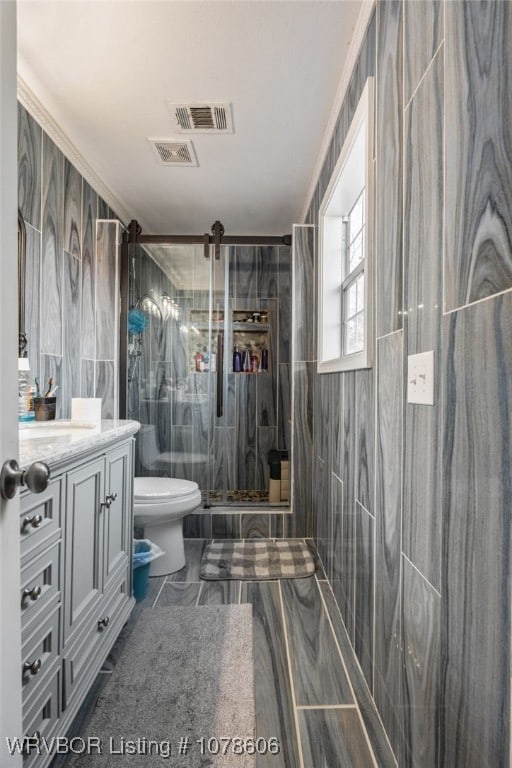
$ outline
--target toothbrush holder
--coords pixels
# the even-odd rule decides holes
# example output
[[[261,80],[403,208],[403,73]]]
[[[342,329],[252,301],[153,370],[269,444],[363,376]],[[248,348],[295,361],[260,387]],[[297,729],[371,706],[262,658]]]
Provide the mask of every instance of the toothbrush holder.
[[[56,411],[56,396],[52,397],[33,397],[33,400],[35,416],[35,421],[47,421],[55,419]]]

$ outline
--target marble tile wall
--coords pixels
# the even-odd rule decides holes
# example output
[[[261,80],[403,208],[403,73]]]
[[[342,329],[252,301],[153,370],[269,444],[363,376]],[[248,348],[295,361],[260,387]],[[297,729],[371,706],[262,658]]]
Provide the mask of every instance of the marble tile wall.
[[[113,417],[117,412],[117,349],[119,334],[116,317],[115,290],[110,277],[117,275],[112,267],[116,262],[115,242],[119,239],[120,224],[114,215],[27,111],[19,104],[18,111],[18,203],[26,224],[26,322],[31,383],[38,376],[42,387],[51,375],[59,388],[57,396],[57,418],[70,418],[72,397],[103,397],[103,417]],[[99,218],[110,218],[104,222],[101,235],[98,240],[97,223]],[[108,243],[105,238],[110,231]]]
[[[376,4],[305,222],[316,226],[319,207],[367,75],[376,76],[376,361],[370,371],[310,377],[306,389],[312,404],[313,511],[316,543],[348,634],[384,724],[399,766],[458,768],[509,765],[511,651],[510,628],[510,425],[512,250],[511,134],[506,121],[510,103],[505,86],[512,64],[512,11],[509,3],[430,0],[404,3],[392,1]],[[406,402],[408,355],[434,350],[434,406],[422,406]],[[314,259],[300,280],[312,282],[316,276]]]

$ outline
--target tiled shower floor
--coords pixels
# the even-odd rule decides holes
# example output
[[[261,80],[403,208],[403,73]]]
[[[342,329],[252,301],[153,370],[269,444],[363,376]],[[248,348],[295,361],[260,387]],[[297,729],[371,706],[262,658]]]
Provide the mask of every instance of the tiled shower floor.
[[[206,540],[188,539],[185,543],[187,565],[179,573],[151,580],[148,598],[136,606],[73,727],[73,736],[83,733],[97,698],[129,635],[137,630],[137,622],[142,606],[194,606],[246,602],[253,604],[254,630],[256,720],[257,736],[278,738],[281,748],[280,755],[258,756],[258,768],[365,768],[369,766],[387,768],[396,764],[366,684],[352,650],[336,604],[321,567],[313,577],[306,579],[254,582],[221,581],[207,582],[199,580],[199,564]],[[66,761],[55,758],[51,768],[64,768]]]

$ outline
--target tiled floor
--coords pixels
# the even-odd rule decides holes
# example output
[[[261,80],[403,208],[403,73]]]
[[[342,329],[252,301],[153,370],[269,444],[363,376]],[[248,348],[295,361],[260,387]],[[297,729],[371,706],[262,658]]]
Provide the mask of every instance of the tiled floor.
[[[105,679],[122,650],[127,635],[137,630],[137,619],[143,605],[193,606],[247,602],[253,604],[254,626],[255,686],[257,722],[256,729],[258,737],[277,737],[281,747],[279,755],[258,756],[258,768],[388,768],[396,764],[369,692],[350,645],[329,585],[320,567],[315,576],[307,579],[254,582],[207,582],[199,580],[199,564],[206,540],[190,539],[185,542],[187,566],[173,576],[151,579],[148,597],[138,604],[130,621],[116,645],[100,678]],[[79,733],[86,722],[103,683],[100,679],[74,730]],[[62,768],[63,763],[54,763],[51,768]]]

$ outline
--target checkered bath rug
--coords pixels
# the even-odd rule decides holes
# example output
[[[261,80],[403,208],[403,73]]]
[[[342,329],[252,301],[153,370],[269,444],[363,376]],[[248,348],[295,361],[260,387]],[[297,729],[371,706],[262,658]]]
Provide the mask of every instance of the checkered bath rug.
[[[200,577],[206,580],[227,580],[231,579],[250,580],[260,580],[286,578],[302,578],[310,576],[315,572],[315,564],[313,556],[305,543],[299,540],[273,540],[256,540],[212,542],[206,546],[201,560]]]

